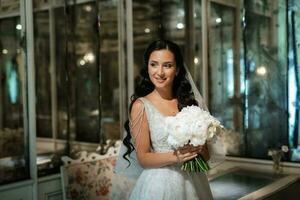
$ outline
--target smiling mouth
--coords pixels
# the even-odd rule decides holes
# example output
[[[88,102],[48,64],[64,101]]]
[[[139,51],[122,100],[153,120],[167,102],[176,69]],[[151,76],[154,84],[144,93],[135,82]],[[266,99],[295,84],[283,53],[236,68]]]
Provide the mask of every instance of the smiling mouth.
[[[164,82],[166,79],[167,78],[155,78],[156,81],[160,83]]]

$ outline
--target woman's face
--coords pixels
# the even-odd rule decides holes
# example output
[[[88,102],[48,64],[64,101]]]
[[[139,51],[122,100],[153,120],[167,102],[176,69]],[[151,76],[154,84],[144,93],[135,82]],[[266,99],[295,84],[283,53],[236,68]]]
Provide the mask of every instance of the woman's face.
[[[172,88],[173,84],[173,81],[178,72],[174,55],[172,52],[166,49],[162,49],[164,50],[159,50],[153,51],[150,55],[148,63],[148,73],[151,81],[157,89],[158,88]]]

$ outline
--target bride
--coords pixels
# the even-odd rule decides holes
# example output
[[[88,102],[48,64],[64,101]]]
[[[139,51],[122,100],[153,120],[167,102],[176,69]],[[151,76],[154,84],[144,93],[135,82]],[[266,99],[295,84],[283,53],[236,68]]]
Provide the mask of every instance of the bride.
[[[151,43],[146,50],[144,56],[144,66],[141,71],[140,76],[141,79],[136,87],[135,93],[132,97],[129,112],[129,119],[125,124],[127,134],[123,141],[126,148],[123,158],[127,160],[128,166],[137,165],[141,166],[134,186],[128,199],[137,200],[197,200],[201,199],[206,200],[213,199],[206,175],[205,173],[189,173],[180,169],[180,165],[184,162],[194,158],[200,153],[205,160],[209,160],[210,157],[207,145],[199,146],[195,147],[191,145],[187,145],[175,151],[167,142],[167,132],[165,129],[165,121],[166,117],[175,116],[183,107],[191,105],[196,105],[200,106],[196,100],[190,82],[186,77],[187,72],[184,66],[183,58],[178,45],[168,40],[158,40]],[[131,155],[137,158],[138,162],[134,163]]]

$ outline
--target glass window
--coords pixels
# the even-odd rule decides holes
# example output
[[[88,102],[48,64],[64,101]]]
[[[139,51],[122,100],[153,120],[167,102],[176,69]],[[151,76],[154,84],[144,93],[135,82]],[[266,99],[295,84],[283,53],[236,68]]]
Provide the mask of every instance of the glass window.
[[[37,105],[37,133],[38,141],[37,145],[39,173],[41,175],[58,171],[60,163],[59,155],[82,150],[90,150],[95,151],[99,143],[103,143],[108,139],[116,140],[120,138],[119,92],[118,33],[117,1],[103,1],[95,2],[71,4],[64,7],[60,3],[40,12],[38,7],[34,12],[35,45],[36,83]],[[48,2],[38,1],[36,5],[44,5]]]
[[[287,76],[286,55],[284,47],[286,47],[286,39],[285,14],[285,4],[279,1],[261,1],[255,4],[254,1],[247,1],[246,6],[246,21],[245,36],[244,40],[246,61],[245,69],[246,75],[245,80],[244,130],[246,157],[264,158],[268,158],[267,154],[268,148],[278,148],[282,145],[287,143],[287,97],[286,93],[287,83]]]
[[[99,39],[98,37],[100,48],[100,65],[98,68],[98,73],[100,73],[101,83],[100,82],[101,87],[99,92],[101,96],[101,127],[100,138],[107,139],[114,139],[112,140],[120,139],[121,132],[120,127],[122,127],[123,129],[123,124],[120,126],[120,104],[119,106],[120,99],[119,95],[121,89],[125,89],[125,87],[121,88],[122,86],[119,82],[119,62],[118,58],[119,50],[118,42],[119,37],[118,28],[118,15],[117,13],[118,1],[113,1],[107,0],[105,1],[101,1],[98,5],[99,9],[98,14],[100,17],[100,24]],[[94,23],[96,24],[95,18]]]
[[[133,29],[134,51],[134,77],[137,77],[141,68],[143,64],[143,55],[145,50],[149,43],[160,38],[163,38],[171,40],[179,44],[184,52],[185,45],[184,40],[185,42],[184,34],[185,36],[185,18],[184,1],[157,1],[159,0],[151,1],[133,0]]]
[[[74,6],[69,6],[70,16],[64,16],[64,8],[55,8],[54,21],[55,19],[56,57],[57,92],[58,110],[58,137],[62,139],[68,139],[87,142],[99,142],[99,137],[100,115],[99,111],[100,105],[99,97],[100,93],[99,82],[100,68],[97,64],[98,60],[98,44],[97,29],[94,28],[97,24],[97,12],[96,14],[95,4],[81,4]],[[68,119],[70,124],[70,134],[68,137]]]
[[[69,138],[76,141],[93,142],[99,142],[100,137],[115,139],[120,137],[119,130],[119,102],[118,93],[119,89],[118,78],[118,47],[117,6],[116,2],[101,1],[96,10],[95,3],[86,3],[68,7],[69,12],[69,16],[65,16],[64,7],[54,8],[54,15],[49,15],[48,11],[40,12],[35,13],[36,60],[37,70],[37,82],[39,82],[37,89],[38,97],[38,107],[37,112],[45,112],[38,116],[38,126],[45,127],[46,124],[48,130],[41,131],[37,136],[44,137],[53,137],[51,127],[51,99],[48,94],[57,95],[57,98],[54,98],[57,104],[57,130],[58,138],[63,139]],[[50,57],[55,57],[54,64],[56,73],[51,78],[56,80],[54,88],[51,88]],[[50,36],[56,44],[49,47],[49,42]],[[50,55],[51,48],[55,48],[55,55]],[[67,136],[67,132],[68,122],[70,129],[70,136]],[[98,24],[101,28],[99,34],[97,28]],[[52,32],[50,32],[49,26],[53,27]],[[97,20],[99,15],[99,23]]]
[[[152,1],[133,0],[133,28],[134,62],[134,77],[137,77],[143,65],[143,55],[146,48],[149,43],[159,38],[161,33],[162,26],[160,10],[160,1],[156,0]]]
[[[234,155],[242,153],[240,144],[241,142],[240,135],[237,131],[241,132],[242,122],[242,115],[238,115],[241,105],[239,101],[240,91],[240,87],[237,83],[236,80],[240,78],[239,71],[239,59],[236,58],[240,50],[237,44],[241,43],[238,31],[239,23],[236,23],[239,17],[236,13],[238,6],[234,7],[224,4],[211,3],[210,6],[211,7],[209,21],[209,70],[209,107],[214,116],[220,119],[223,125],[232,132],[230,136],[236,140],[234,144],[226,144],[228,154]]]
[[[187,7],[184,2],[186,1],[165,1],[167,2],[162,1],[161,6],[161,18],[162,22],[163,30],[162,36],[175,42],[179,45],[180,45],[184,55],[186,46],[185,45],[186,39],[185,41],[186,21],[186,17],[187,13],[185,9]]]
[[[201,0],[195,0],[194,3],[193,7],[194,9],[193,13],[194,27],[193,35],[194,39],[194,44],[191,44],[191,46],[194,46],[194,56],[193,60],[194,64],[194,70],[190,70],[194,72],[194,79],[195,83],[201,93],[202,91],[202,73],[203,75],[202,66],[203,66],[202,59],[202,52],[203,54],[202,47],[202,9]]]
[[[49,29],[49,11],[43,11],[41,12],[36,12],[34,15],[34,19],[35,53],[36,60],[35,61],[36,68],[35,69],[36,77],[35,81],[36,81],[36,125],[37,136],[41,137],[52,138],[52,130],[51,107],[51,96],[48,95],[51,94],[50,65],[50,49],[49,42],[50,44]]]
[[[222,116],[222,122],[225,126],[229,128],[233,128],[232,120],[233,116],[233,107],[229,101],[234,95],[234,60],[233,56],[236,50],[238,49],[234,49],[234,13],[235,9],[230,7],[225,6],[213,3],[211,3],[211,14],[209,22],[209,68],[210,80],[209,85],[211,89],[209,95],[210,93],[210,108],[211,112],[218,116]],[[224,109],[225,105],[227,107]]]
[[[235,135],[236,141],[229,140],[230,147],[240,142],[243,144],[236,153],[230,152],[231,154],[248,157],[261,158],[268,158],[267,152],[269,148],[276,148],[287,143],[287,125],[286,121],[281,119],[287,119],[286,109],[287,98],[285,89],[287,85],[286,56],[285,51],[286,41],[284,21],[285,4],[281,1],[246,1],[245,6],[246,14],[243,19],[244,30],[243,39],[243,44],[236,44],[241,41],[236,41],[235,36],[236,29],[235,24],[241,24],[235,22],[235,10],[231,8],[222,6],[212,3],[211,10],[209,39],[210,45],[210,107],[213,113],[221,119],[227,128],[229,128],[240,133]],[[239,50],[240,60],[233,58]],[[243,119],[239,113],[241,107],[242,109]],[[242,49],[238,50],[239,45]]]
[[[282,145],[287,143],[287,93],[286,89],[287,85],[286,46],[286,39],[285,14],[286,4],[282,1],[247,1],[245,4],[245,15],[241,17],[241,20],[236,16],[237,12],[235,7],[223,5],[215,3],[211,3],[211,15],[209,21],[209,80],[210,108],[213,114],[217,116],[227,128],[232,130],[226,138],[229,155],[235,155],[253,158],[258,158],[269,159],[267,153],[269,148],[278,148]],[[240,33],[243,33],[243,37],[237,37]],[[240,42],[238,38],[244,39]],[[240,23],[243,27],[239,28]]]
[[[20,31],[22,28],[19,17],[10,17],[8,18],[0,19],[0,97],[0,184],[3,184],[29,178],[28,151],[26,147],[28,140],[24,132],[24,106],[23,100],[24,96],[25,60],[22,52]],[[2,6],[7,6],[8,10],[12,9],[16,2],[17,1],[6,1]]]

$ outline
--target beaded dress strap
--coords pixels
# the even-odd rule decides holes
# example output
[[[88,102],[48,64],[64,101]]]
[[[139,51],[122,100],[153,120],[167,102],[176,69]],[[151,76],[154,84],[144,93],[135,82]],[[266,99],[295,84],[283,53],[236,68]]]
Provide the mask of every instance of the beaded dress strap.
[[[145,117],[145,102],[143,98],[140,98],[135,101],[141,101],[142,103],[141,109],[139,111],[137,115],[134,119],[131,119],[130,113],[129,115],[129,125],[131,133],[133,132],[133,130],[137,131],[137,133],[135,137],[132,137],[132,141],[136,149],[138,148],[138,144],[136,144],[136,139],[142,134],[140,134],[142,131],[142,124]]]

